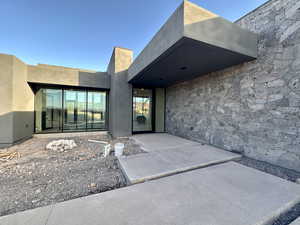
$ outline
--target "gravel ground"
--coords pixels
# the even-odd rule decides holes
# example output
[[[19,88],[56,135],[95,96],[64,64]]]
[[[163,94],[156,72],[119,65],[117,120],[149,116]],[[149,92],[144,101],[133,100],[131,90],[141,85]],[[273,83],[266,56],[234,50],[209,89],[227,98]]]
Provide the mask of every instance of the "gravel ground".
[[[111,140],[110,136],[106,135],[98,135],[96,136],[87,136],[64,138],[74,140],[77,146],[71,150],[59,151],[47,150],[46,145],[51,141],[63,138],[34,138],[15,146],[5,149],[2,148],[0,152],[12,152],[16,151],[21,153],[21,158],[7,161],[0,161],[0,216],[47,205],[105,191],[114,189],[125,186],[125,180],[121,171],[118,167],[117,160],[112,154],[105,158],[103,157],[104,145],[99,143],[89,142],[90,139],[97,140],[106,141],[113,144],[117,142],[121,142],[125,143],[124,155],[143,153],[139,146],[133,140],[126,138],[115,140]]]
[[[276,176],[290,181],[294,182],[297,180],[296,179],[300,178],[300,173],[295,171],[284,168],[277,166],[264,162],[252,159],[245,157],[244,156],[241,160],[237,160],[237,162],[243,165],[262,171]],[[269,225],[287,225],[289,224],[299,217],[300,217],[300,203],[284,214],[282,215],[276,220],[272,223]],[[300,185],[299,183],[299,187],[300,189]]]
[[[22,157],[18,159],[14,159],[4,162],[0,160],[0,216],[47,205],[113,189],[119,188],[125,186],[125,180],[121,171],[118,167],[117,160],[112,154],[105,158],[103,157],[104,145],[97,143],[87,141],[91,139],[94,140],[106,141],[113,145],[118,142],[125,143],[124,155],[146,153],[131,139],[123,138],[112,140],[110,136],[105,134],[99,135],[87,135],[78,137],[62,138],[74,140],[78,146],[70,150],[66,150],[62,152],[47,150],[45,145],[54,140],[63,139],[61,138],[33,138],[25,142],[6,149],[0,150],[0,152],[20,152]],[[293,182],[300,177],[300,173],[273,165],[268,163],[244,157],[236,162],[282,178]],[[300,216],[300,203],[280,217],[270,225],[287,225]]]

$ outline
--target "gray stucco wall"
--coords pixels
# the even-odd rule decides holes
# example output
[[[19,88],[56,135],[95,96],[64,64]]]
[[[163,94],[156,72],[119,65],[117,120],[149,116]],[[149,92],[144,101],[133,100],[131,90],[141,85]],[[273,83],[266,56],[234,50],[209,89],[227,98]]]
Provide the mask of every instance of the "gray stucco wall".
[[[128,68],[132,62],[133,56],[133,52],[127,49],[115,47],[108,67],[107,72],[109,74],[111,82],[111,87],[109,95],[109,130],[113,137],[131,136],[132,132],[132,85],[127,82]]]
[[[165,89],[163,88],[156,88],[155,91],[155,132],[165,132]]]
[[[258,55],[257,60],[203,76],[196,79],[167,88],[166,121],[166,129],[170,133],[198,141],[211,144],[227,150],[240,152],[250,157],[300,171],[300,32],[300,2],[296,0],[272,0],[236,22],[239,26],[259,34]]]
[[[158,57],[162,54],[179,40],[183,37],[183,27],[184,29],[183,22],[184,22],[183,15],[183,11],[184,3],[182,3],[171,16],[155,35],[130,66],[128,70],[128,82],[130,80]]]

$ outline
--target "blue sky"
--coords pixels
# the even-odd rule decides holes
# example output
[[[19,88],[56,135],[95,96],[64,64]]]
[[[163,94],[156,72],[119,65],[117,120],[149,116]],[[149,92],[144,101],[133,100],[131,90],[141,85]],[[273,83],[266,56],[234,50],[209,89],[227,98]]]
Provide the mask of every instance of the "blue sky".
[[[29,64],[34,64],[41,63],[91,69],[101,71],[105,71],[114,46],[119,46],[132,49],[135,57],[140,52],[173,12],[180,4],[183,0],[111,0],[107,1],[101,0],[0,0],[0,7],[1,11],[0,18],[0,25],[1,29],[0,42],[0,53],[12,54]],[[193,0],[193,2],[229,20],[234,21],[265,2],[267,0],[250,0],[246,1],[236,0]]]

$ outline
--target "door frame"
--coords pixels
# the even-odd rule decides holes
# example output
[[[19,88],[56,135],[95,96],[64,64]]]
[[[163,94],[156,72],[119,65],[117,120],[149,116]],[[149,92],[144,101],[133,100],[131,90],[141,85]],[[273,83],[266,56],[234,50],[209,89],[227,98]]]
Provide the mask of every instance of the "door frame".
[[[156,111],[155,103],[156,95],[155,88],[143,87],[139,86],[136,86],[132,87],[131,108],[132,113],[131,114],[131,118],[132,124],[131,128],[132,130],[132,134],[136,134],[151,133],[155,133],[155,109]],[[151,120],[152,130],[150,131],[134,131],[133,128],[133,103],[134,93],[134,89],[146,89],[151,90],[152,94],[152,101],[151,112],[152,122]]]

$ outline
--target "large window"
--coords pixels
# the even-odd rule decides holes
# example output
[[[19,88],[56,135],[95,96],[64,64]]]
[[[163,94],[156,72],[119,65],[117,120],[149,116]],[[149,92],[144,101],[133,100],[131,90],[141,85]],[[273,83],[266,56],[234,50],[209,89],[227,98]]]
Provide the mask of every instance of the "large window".
[[[70,89],[46,88],[38,88],[35,97],[35,133],[62,132],[96,130],[105,130],[107,127],[107,106],[107,96],[106,92],[92,90]]]

